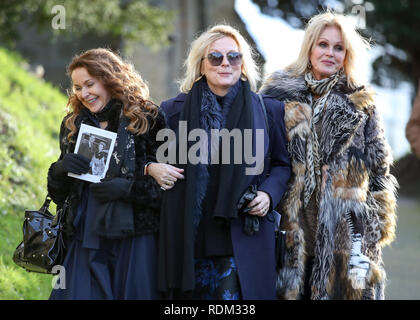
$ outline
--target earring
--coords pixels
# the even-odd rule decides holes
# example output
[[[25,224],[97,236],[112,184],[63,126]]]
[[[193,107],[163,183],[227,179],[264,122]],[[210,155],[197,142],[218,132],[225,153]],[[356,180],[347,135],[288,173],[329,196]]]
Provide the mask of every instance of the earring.
[[[194,81],[194,83],[202,79],[204,75],[205,74],[200,74]]]
[[[310,69],[311,71],[312,67],[311,61],[308,61],[307,68],[309,71]]]

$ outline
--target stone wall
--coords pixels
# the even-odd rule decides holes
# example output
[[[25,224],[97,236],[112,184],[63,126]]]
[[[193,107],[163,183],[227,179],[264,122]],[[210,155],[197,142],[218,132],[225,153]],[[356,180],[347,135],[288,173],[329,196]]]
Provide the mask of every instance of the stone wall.
[[[118,50],[131,61],[149,85],[152,99],[158,104],[178,93],[178,82],[183,73],[183,62],[186,57],[190,42],[201,32],[211,25],[218,23],[227,23],[239,29],[242,35],[254,45],[247,33],[244,25],[234,10],[234,0],[155,0],[153,3],[174,11],[175,15],[173,31],[170,45],[157,51],[153,51],[144,45],[113,40],[92,34],[76,40],[67,36],[72,32],[77,32],[77,30],[63,30],[63,35],[53,40],[49,32],[42,33],[23,24],[20,27],[21,38],[18,42],[16,48],[32,66],[42,65],[45,71],[44,78],[63,91],[70,87],[70,82],[66,75],[66,67],[72,56],[85,50],[97,47],[106,47]]]
[[[132,54],[130,52],[130,58],[143,77],[149,83],[151,95],[155,103],[159,104],[164,100],[177,95],[179,91],[178,88],[179,84],[178,80],[182,77],[184,71],[183,64],[188,52],[191,41],[199,34],[210,26],[219,23],[227,23],[239,29],[242,35],[255,47],[254,43],[246,31],[245,26],[234,10],[234,0],[165,0],[160,1],[161,5],[176,12],[174,31],[171,37],[171,42],[170,46],[159,51],[155,52],[143,45],[135,45]],[[134,44],[126,44],[132,47]]]

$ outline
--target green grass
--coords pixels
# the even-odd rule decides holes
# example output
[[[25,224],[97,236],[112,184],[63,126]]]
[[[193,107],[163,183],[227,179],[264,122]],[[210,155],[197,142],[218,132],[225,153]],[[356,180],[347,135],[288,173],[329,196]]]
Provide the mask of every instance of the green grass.
[[[15,265],[11,259],[15,248],[22,239],[22,225],[25,209],[36,209],[40,207],[46,194],[46,179],[48,167],[58,156],[58,133],[61,120],[65,114],[66,98],[61,92],[50,84],[30,74],[24,69],[25,61],[15,54],[0,47],[0,198],[0,299],[47,299],[51,290],[51,283],[52,277],[48,275],[29,273]]]

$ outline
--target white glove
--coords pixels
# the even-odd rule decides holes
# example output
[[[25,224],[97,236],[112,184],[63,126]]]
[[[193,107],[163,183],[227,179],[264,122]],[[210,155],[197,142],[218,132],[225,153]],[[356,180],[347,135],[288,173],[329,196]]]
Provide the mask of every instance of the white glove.
[[[370,266],[370,261],[368,257],[361,253],[361,234],[357,234],[352,237],[352,249],[349,264],[348,274],[351,281],[354,289],[365,289],[367,276]]]

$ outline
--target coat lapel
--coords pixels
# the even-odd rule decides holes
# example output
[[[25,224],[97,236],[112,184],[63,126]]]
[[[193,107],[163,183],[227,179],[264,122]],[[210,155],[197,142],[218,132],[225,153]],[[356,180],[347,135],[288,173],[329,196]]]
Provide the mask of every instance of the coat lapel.
[[[260,162],[256,161],[256,164],[251,163],[247,163],[247,168],[256,168],[263,165],[263,172],[257,175],[248,175],[247,183],[252,184],[256,176],[261,175],[264,171],[264,173],[268,172],[270,165],[269,159],[270,155],[267,157],[269,146],[269,128],[266,128],[265,118],[263,113],[262,108],[256,95],[252,93],[251,96],[253,108],[252,109],[253,115],[252,119],[253,123],[252,132],[252,156],[256,156],[256,160],[262,160]],[[260,140],[257,142],[257,129],[263,130],[264,156],[257,154],[257,143],[262,143]],[[244,141],[243,147],[245,147],[245,139]],[[245,137],[243,135],[243,140]]]

